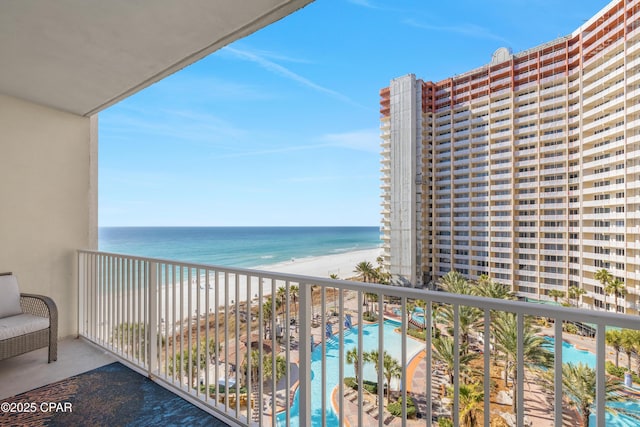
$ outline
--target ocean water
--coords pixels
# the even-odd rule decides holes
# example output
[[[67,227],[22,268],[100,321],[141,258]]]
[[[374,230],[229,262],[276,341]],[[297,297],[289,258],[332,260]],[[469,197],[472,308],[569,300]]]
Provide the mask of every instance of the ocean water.
[[[247,268],[267,265],[295,259],[350,252],[351,251],[378,248],[381,244],[379,227],[99,227],[99,250],[109,252],[223,266]]]

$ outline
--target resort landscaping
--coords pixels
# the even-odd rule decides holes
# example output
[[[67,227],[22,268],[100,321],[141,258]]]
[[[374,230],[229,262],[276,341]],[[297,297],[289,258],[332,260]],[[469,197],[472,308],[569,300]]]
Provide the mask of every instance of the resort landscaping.
[[[422,425],[429,401],[434,425],[483,426],[485,398],[489,400],[491,426],[514,426],[517,418],[518,381],[524,381],[524,424],[534,426],[551,425],[554,401],[552,326],[545,317],[524,316],[522,320],[514,313],[408,299],[403,302],[393,298],[379,299],[379,294],[312,286],[312,340],[315,344],[312,366],[321,359],[343,360],[345,368],[342,381],[337,375],[338,365],[331,365],[325,375],[330,412],[327,423],[337,423],[336,414],[341,411],[345,422],[354,427],[362,420],[377,423],[381,415],[385,425],[402,425],[403,410],[409,425]],[[159,358],[169,377],[231,408],[247,411],[251,406],[254,419],[278,417],[288,408],[295,420],[299,331],[298,286],[278,287],[274,294],[230,304],[195,320],[183,321],[183,328],[168,323],[158,334]],[[640,422],[640,408],[616,403],[628,401],[640,381],[640,331],[611,329],[607,331],[607,411]],[[596,373],[592,362],[568,359],[563,350],[562,379],[562,396],[565,425],[590,426],[596,395]],[[483,277],[473,284],[457,272],[449,272],[437,283],[440,290],[454,294],[503,299],[515,299],[507,287]],[[112,332],[112,343],[123,351],[145,361],[145,324],[121,323]],[[578,347],[594,352],[594,339],[588,336],[588,326],[566,323],[562,338]],[[380,267],[375,268],[367,261],[355,266],[353,280],[385,282],[385,276]],[[485,397],[484,351],[489,350],[489,395]],[[400,336],[403,328],[408,337],[407,354],[402,356]],[[431,361],[427,363],[425,346],[429,336],[431,344]],[[385,348],[378,348],[378,337],[383,324]],[[431,399],[427,399],[427,378],[431,378]],[[339,331],[344,336],[342,350],[337,345]],[[522,372],[517,369],[518,357],[525,363]],[[363,348],[358,345],[358,334],[363,334]],[[490,329],[484,330],[487,312]],[[208,380],[201,375],[210,372]],[[402,400],[406,392],[406,406]]]

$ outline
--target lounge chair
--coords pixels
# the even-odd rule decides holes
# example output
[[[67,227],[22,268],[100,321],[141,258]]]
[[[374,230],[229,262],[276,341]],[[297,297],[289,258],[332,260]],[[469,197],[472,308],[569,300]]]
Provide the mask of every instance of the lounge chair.
[[[0,360],[6,359],[44,347],[48,347],[48,362],[57,361],[57,340],[58,314],[56,305],[51,298],[40,295],[20,293],[16,276],[9,273],[0,273],[0,318]]]

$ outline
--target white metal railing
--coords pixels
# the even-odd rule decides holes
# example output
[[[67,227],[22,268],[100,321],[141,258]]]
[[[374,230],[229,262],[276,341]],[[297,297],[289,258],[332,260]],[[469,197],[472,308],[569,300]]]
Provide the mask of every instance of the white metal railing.
[[[336,425],[405,425],[413,412],[410,396],[422,420],[421,425],[431,426],[434,419],[445,417],[460,426],[460,391],[469,377],[463,376],[466,367],[461,358],[467,350],[463,338],[471,341],[481,355],[477,366],[483,372],[474,379],[486,397],[491,395],[491,367],[505,363],[493,346],[496,331],[492,321],[494,312],[514,313],[516,367],[513,382],[515,421],[520,427],[530,415],[528,404],[532,391],[524,388],[527,380],[542,381],[542,375],[526,371],[523,350],[526,325],[533,319],[552,319],[555,325],[546,332],[555,337],[553,371],[548,408],[558,427],[563,423],[562,365],[563,322],[590,324],[595,334],[597,392],[595,408],[598,426],[605,426],[605,360],[607,353],[605,333],[607,327],[639,329],[640,323],[636,317],[603,312],[364,283],[179,262],[91,251],[79,251],[79,335],[106,349],[168,389],[233,425],[285,426]],[[454,362],[448,367],[436,355],[435,336],[452,335]],[[385,384],[399,400],[399,415],[394,417],[385,406],[385,387],[369,388],[370,383]],[[478,321],[467,339],[465,318],[470,308],[478,312]],[[496,402],[483,398],[484,426],[496,408]],[[398,362],[389,384],[386,377],[389,372],[385,352]],[[424,327],[423,340],[408,336],[416,325]],[[352,371],[357,391],[344,383]],[[449,332],[443,323],[442,312],[450,313]],[[416,305],[423,305],[422,318],[416,316]],[[440,373],[448,369],[452,382]],[[386,367],[372,371],[370,365]],[[277,302],[269,302],[271,294]]]

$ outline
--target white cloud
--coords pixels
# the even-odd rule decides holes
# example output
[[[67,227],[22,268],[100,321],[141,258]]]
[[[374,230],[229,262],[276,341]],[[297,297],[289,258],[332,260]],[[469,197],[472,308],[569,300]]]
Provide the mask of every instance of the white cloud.
[[[352,182],[356,180],[379,180],[379,175],[327,175],[323,176],[308,176],[288,177],[280,182],[293,183],[302,183],[325,182],[331,182],[335,181],[342,182]]]
[[[375,9],[379,9],[379,7],[373,4],[368,0],[348,0],[348,2],[356,5],[368,8]]]
[[[480,38],[500,41],[501,42],[510,43],[506,39],[489,31],[488,29],[474,24],[468,24],[448,26],[443,26],[421,23],[411,19],[406,19],[404,23],[410,26],[431,31],[447,32],[475,38]]]
[[[233,142],[244,138],[248,132],[214,115],[187,109],[154,109],[144,110],[127,109],[110,112],[110,121],[117,124],[109,127],[108,134],[110,138],[122,138],[129,139],[132,135],[143,134],[147,136],[153,136],[160,137],[164,140],[171,140],[183,142],[214,144],[220,148],[220,143],[226,143],[232,148]]]
[[[365,108],[356,103],[346,96],[341,93],[318,84],[291,70],[279,64],[256,52],[244,49],[239,49],[228,46],[221,50],[231,54],[236,58],[255,63],[268,71],[295,82],[301,85],[317,91],[331,96],[347,103]],[[272,53],[269,54],[274,57]]]
[[[375,128],[339,133],[332,133],[319,136],[311,139],[314,143],[299,143],[292,145],[287,145],[273,148],[255,149],[233,153],[227,153],[215,156],[216,159],[258,156],[294,152],[332,148],[340,148],[373,153],[380,153],[380,138],[379,129]]]
[[[319,139],[327,144],[327,145],[361,151],[376,153],[380,153],[380,136],[379,129],[375,128],[339,133],[326,134]]]

